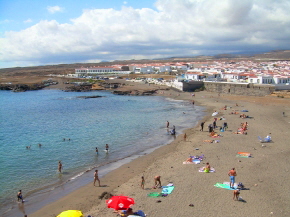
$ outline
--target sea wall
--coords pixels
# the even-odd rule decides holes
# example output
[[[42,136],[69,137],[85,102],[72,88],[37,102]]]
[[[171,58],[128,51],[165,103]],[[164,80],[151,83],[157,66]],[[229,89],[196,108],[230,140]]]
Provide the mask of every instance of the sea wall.
[[[204,86],[204,82],[202,81],[190,81],[188,82],[182,82],[183,86],[182,85],[182,90],[186,92],[192,92],[203,87]]]
[[[218,93],[227,94],[239,95],[258,96],[263,96],[268,95],[274,92],[275,90],[275,86],[266,84],[265,85],[259,84],[240,83],[222,82],[206,82],[205,80],[204,84],[206,91]]]

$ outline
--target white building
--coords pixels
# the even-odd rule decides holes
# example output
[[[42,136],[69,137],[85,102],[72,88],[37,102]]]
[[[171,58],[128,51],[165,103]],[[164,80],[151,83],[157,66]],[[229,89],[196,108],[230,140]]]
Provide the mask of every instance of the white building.
[[[90,68],[81,68],[75,69],[75,74],[79,76],[78,77],[93,75],[100,75],[117,74],[130,74],[130,71],[123,71],[116,69],[113,67],[94,67]]]

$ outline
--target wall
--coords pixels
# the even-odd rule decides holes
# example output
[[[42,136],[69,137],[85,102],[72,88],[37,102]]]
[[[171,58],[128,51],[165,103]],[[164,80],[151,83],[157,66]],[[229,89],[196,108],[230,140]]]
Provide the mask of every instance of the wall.
[[[202,81],[190,81],[188,82],[181,82],[183,83],[183,87],[182,90],[186,92],[191,92],[195,91],[195,90],[200,88],[204,86],[204,82]]]
[[[273,85],[254,84],[242,83],[219,82],[207,82],[205,81],[204,83],[206,91],[218,93],[229,94],[238,95],[259,96],[263,96],[268,95],[274,92],[275,90],[275,86]]]

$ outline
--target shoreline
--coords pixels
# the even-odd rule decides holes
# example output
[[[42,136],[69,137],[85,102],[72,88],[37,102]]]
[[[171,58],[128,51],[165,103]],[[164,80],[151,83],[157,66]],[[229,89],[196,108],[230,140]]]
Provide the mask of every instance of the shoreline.
[[[29,215],[30,216],[54,216],[67,209],[78,209],[82,210],[86,217],[88,215],[96,216],[101,214],[101,216],[113,216],[112,211],[105,207],[105,200],[98,199],[98,196],[105,191],[115,194],[122,193],[126,195],[134,197],[136,202],[135,209],[141,209],[151,216],[160,216],[161,211],[166,214],[166,208],[160,208],[153,198],[145,204],[140,198],[147,200],[146,194],[153,190],[140,190],[139,183],[140,176],[144,173],[146,178],[145,188],[153,185],[153,177],[156,175],[161,175],[163,183],[174,181],[174,185],[184,185],[188,187],[188,183],[183,183],[175,173],[182,174],[184,180],[191,179],[196,175],[207,175],[198,173],[194,175],[192,173],[197,171],[193,171],[187,175],[188,171],[184,171],[186,167],[196,168],[204,165],[182,165],[181,159],[186,160],[189,153],[193,155],[204,153],[208,156],[210,162],[214,162],[213,166],[220,171],[223,167],[216,156],[221,155],[226,158],[226,154],[220,154],[221,150],[217,149],[218,155],[208,147],[209,145],[218,147],[218,144],[207,144],[201,143],[202,139],[207,139],[207,132],[199,133],[199,123],[196,127],[188,129],[184,131],[187,135],[188,141],[184,142],[181,134],[171,143],[163,146],[149,154],[138,158],[110,172],[101,178],[101,183],[108,185],[105,188],[93,187],[91,183],[77,190]],[[201,120],[206,122],[205,127],[205,131],[207,125],[212,118],[211,114],[214,110],[218,110],[224,105],[232,106],[244,98],[240,96],[233,100],[234,96],[211,97],[218,94],[206,92],[200,92],[196,93],[196,97],[192,98],[189,93],[170,90],[161,91],[166,94],[157,94],[163,96],[183,100],[195,100],[197,105],[206,107],[206,111],[207,115]],[[259,97],[247,97],[247,101],[240,101],[243,104],[251,105],[253,110],[258,108],[264,108],[260,104],[265,99],[260,100]],[[188,210],[189,199],[186,193],[180,196],[177,189],[177,196],[188,201],[183,208],[188,214],[180,216],[189,216],[189,211],[196,211],[196,209],[192,210]],[[237,119],[237,116],[229,116],[227,111],[220,114],[226,116],[229,125],[234,124],[233,118]],[[163,201],[162,206],[167,207],[170,211],[170,202],[175,197],[160,199]],[[201,196],[212,195],[205,188]],[[196,185],[203,185],[200,178],[196,177],[199,181]],[[218,195],[223,199],[222,189],[217,189],[221,191]],[[222,172],[226,174],[228,169],[232,166],[227,166],[226,170]],[[176,216],[183,211],[175,211],[176,215],[170,216]],[[228,148],[224,146],[224,151],[228,154]],[[289,100],[284,100],[283,103],[289,104]],[[233,136],[243,136],[248,139],[250,136],[238,135]],[[229,143],[237,141],[229,139]],[[285,107],[279,105],[280,110]],[[238,162],[236,158],[231,162]],[[226,200],[230,202],[231,196]],[[176,162],[171,159],[179,159]],[[198,208],[200,213],[200,211],[205,209]],[[195,148],[201,149],[197,152]],[[254,158],[249,160],[256,160],[255,155]],[[237,121],[244,121],[242,118]],[[263,134],[268,131],[263,130]],[[224,140],[225,136],[219,140]],[[219,173],[211,174],[215,176]],[[223,179],[227,180],[226,175]],[[215,180],[219,182],[224,180]],[[215,192],[216,189],[210,189]],[[207,216],[213,216],[208,213]],[[162,159],[167,162],[165,164]],[[191,187],[187,189],[193,190]],[[253,165],[246,165],[250,167]]]

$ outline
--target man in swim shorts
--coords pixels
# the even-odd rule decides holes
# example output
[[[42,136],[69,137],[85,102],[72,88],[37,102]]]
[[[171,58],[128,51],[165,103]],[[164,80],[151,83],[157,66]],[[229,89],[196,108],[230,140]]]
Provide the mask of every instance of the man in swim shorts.
[[[22,194],[22,192],[20,189],[18,193],[17,194],[18,203],[20,199],[22,203],[24,202]]]
[[[107,143],[105,149],[108,154],[109,149],[109,145]]]
[[[235,169],[236,168],[232,168],[229,172],[228,174],[230,177],[230,188],[234,188],[235,180],[235,176],[237,176]]]

